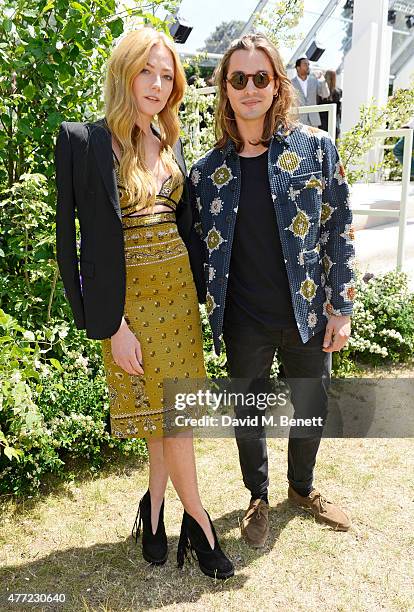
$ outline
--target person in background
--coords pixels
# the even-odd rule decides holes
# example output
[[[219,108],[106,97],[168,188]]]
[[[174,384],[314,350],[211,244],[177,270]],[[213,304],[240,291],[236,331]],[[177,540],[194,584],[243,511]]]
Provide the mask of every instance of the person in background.
[[[325,73],[325,80],[329,89],[329,94],[328,98],[321,98],[317,101],[320,104],[336,103],[336,141],[340,135],[341,110],[342,89],[336,87],[336,72],[332,70],[327,70]],[[321,122],[321,129],[328,131],[328,112],[320,112]]]
[[[394,156],[402,165],[403,163],[404,136],[398,140],[393,149]],[[410,181],[414,181],[414,137],[413,139],[413,146],[411,156]],[[414,129],[414,117],[412,117],[410,121],[402,128],[409,128]]]
[[[291,82],[298,94],[299,106],[310,106],[318,104],[317,97],[324,99],[329,96],[329,88],[321,72],[318,75],[310,74],[310,63],[308,57],[302,57],[297,59],[295,64],[297,76],[293,78]],[[321,126],[321,115],[317,112],[300,114],[300,119],[303,124],[320,128]]]

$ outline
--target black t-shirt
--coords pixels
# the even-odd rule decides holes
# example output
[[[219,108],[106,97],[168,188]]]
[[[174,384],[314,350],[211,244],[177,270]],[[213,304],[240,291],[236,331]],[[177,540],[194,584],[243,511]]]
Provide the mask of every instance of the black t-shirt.
[[[270,329],[279,329],[289,327],[296,327],[289,284],[279,234],[276,215],[272,199],[268,177],[268,150],[259,156],[248,158],[240,156],[241,172],[241,192],[233,241],[227,292],[224,325],[229,328],[233,325],[248,325],[255,322],[264,325]]]

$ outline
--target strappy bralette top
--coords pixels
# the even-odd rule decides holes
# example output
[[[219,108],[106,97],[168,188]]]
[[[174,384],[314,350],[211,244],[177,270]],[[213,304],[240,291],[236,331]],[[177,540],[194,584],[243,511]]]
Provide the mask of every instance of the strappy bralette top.
[[[174,189],[171,189],[172,176],[168,176],[163,183],[159,193],[157,194],[155,204],[159,204],[169,208],[172,212],[176,212],[183,190],[183,183],[179,183]],[[135,204],[128,204],[121,206],[121,217],[130,217],[145,216],[148,214],[161,214],[167,211],[162,211],[150,213],[141,213],[137,216],[136,213],[142,210],[142,206],[138,206]],[[116,177],[119,193],[120,203],[124,192],[124,187],[120,179],[119,170],[119,162],[114,152],[112,150]]]

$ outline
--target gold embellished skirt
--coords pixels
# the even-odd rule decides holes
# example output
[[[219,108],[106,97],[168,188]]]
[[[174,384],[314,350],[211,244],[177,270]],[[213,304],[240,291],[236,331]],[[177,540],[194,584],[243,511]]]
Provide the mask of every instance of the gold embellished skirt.
[[[126,270],[126,295],[124,315],[129,327],[141,344],[144,376],[130,375],[114,363],[112,355],[110,338],[102,340],[103,357],[109,394],[111,429],[112,435],[121,438],[141,437],[148,438],[165,435],[168,424],[177,414],[173,406],[164,405],[163,390],[164,379],[201,379],[205,377],[201,327],[196,289],[194,283],[187,250],[178,232],[174,213],[165,212],[150,215],[123,218]]]

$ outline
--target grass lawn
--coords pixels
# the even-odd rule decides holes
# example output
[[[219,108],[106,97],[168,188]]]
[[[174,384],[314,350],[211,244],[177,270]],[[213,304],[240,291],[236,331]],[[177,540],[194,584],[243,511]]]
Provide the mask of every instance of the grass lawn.
[[[244,610],[324,610],[341,611],[414,610],[414,572],[412,554],[414,547],[413,504],[414,439],[375,439],[323,440],[318,456],[315,484],[327,498],[340,504],[352,516],[353,528],[347,533],[335,532],[317,523],[304,512],[292,509],[287,502],[286,461],[287,439],[269,439],[270,489],[270,536],[267,546],[261,551],[252,550],[240,539],[238,526],[250,497],[242,485],[235,440],[203,439],[196,442],[199,481],[204,505],[211,515],[224,548],[235,563],[237,576],[225,582],[214,581],[201,574],[196,563],[185,563],[183,572],[177,569],[175,559],[182,508],[170,483],[166,495],[165,518],[171,554],[165,567],[153,568],[144,561],[130,534],[138,500],[146,490],[147,468],[129,459],[104,470],[94,479],[81,474],[72,482],[58,485],[41,496],[16,503],[3,499],[0,533],[0,610],[50,609],[79,611],[185,610],[215,611]],[[7,603],[9,593],[65,593],[67,603],[35,606]]]
[[[290,509],[286,500],[286,440],[269,440],[271,484],[271,534],[267,547],[261,551],[251,550],[239,537],[238,523],[248,502],[248,495],[242,486],[234,440],[203,440],[197,442],[198,469],[202,498],[214,521],[224,547],[236,564],[236,577],[224,583],[212,581],[201,574],[196,564],[185,564],[183,572],[176,568],[175,555],[182,509],[174,490],[169,484],[166,501],[166,522],[170,546],[170,558],[163,568],[150,568],[129,536],[138,499],[146,491],[146,467],[135,467],[131,461],[103,473],[95,480],[79,479],[40,499],[4,506],[0,536],[2,569],[0,574],[1,610],[25,608],[17,604],[6,604],[5,597],[8,593],[66,593],[66,603],[53,606],[62,610],[154,610],[162,607],[173,610],[313,610],[316,606],[328,610],[412,610],[414,598],[412,552],[414,543],[412,481],[414,471],[413,440],[323,440],[319,454],[315,483],[329,499],[339,502],[352,513],[353,527],[349,533],[334,532],[318,524],[307,514]]]

